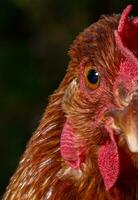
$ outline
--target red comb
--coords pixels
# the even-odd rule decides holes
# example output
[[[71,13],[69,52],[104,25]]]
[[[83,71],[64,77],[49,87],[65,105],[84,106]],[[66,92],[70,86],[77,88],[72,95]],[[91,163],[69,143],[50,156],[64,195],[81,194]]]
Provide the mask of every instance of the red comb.
[[[118,30],[115,31],[115,35],[116,43],[118,47],[121,51],[125,58],[132,63],[134,64],[132,65],[138,66],[138,39],[137,41],[138,33],[138,17],[130,17],[129,19],[129,15],[132,10],[132,5],[128,5],[124,10],[121,15],[118,27]]]
[[[128,5],[123,11],[119,22],[118,31],[119,33],[123,33],[124,32],[128,22],[128,17],[132,10],[133,6],[132,5]]]

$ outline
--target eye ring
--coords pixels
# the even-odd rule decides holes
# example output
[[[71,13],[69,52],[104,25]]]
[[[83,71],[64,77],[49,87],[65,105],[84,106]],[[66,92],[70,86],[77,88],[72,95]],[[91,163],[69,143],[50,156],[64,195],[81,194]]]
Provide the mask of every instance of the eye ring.
[[[98,87],[100,83],[100,75],[95,68],[89,67],[87,68],[86,68],[85,72],[85,76],[86,86],[91,89],[94,90],[97,88],[98,88]]]

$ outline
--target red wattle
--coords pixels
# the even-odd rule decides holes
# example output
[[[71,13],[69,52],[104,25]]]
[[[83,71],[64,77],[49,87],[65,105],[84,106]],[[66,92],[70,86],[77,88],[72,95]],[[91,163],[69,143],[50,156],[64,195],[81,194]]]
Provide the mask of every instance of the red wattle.
[[[106,190],[108,190],[112,188],[116,182],[118,178],[120,169],[119,158],[118,149],[115,141],[113,137],[112,140],[111,140],[107,142],[103,145],[101,147],[99,150],[98,157],[98,163],[101,174],[103,178],[104,183],[106,188]]]

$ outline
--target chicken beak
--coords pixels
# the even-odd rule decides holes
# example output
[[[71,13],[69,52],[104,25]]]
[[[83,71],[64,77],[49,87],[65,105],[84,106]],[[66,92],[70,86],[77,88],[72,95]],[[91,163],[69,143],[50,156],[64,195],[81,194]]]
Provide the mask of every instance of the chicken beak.
[[[124,107],[124,109],[120,110],[112,110],[109,115],[113,117],[115,126],[118,129],[124,134],[126,141],[128,145],[129,150],[134,153],[138,153],[138,94],[134,94],[128,106]]]

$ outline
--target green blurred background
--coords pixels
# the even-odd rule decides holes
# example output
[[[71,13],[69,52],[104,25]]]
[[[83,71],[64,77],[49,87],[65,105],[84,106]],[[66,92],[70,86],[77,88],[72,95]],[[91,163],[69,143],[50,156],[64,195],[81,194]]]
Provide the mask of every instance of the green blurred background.
[[[0,160],[0,195],[3,193],[11,175],[12,175],[16,168],[19,161],[20,157],[24,150],[27,142],[38,125],[43,112],[47,103],[48,97],[57,86],[64,76],[69,59],[67,53],[69,46],[78,33],[93,22],[97,20],[101,14],[119,13],[129,3],[134,3],[134,9],[133,13],[135,16],[138,12],[138,1],[108,0],[1,0],[0,3],[0,151],[1,155]]]

